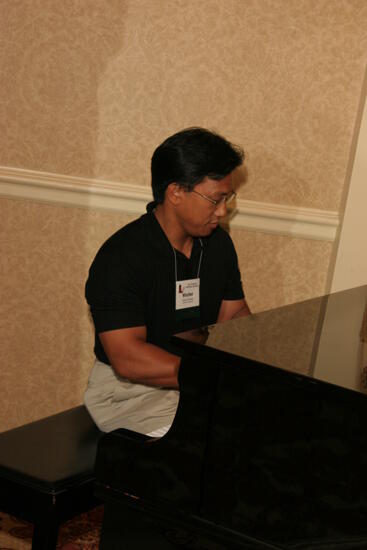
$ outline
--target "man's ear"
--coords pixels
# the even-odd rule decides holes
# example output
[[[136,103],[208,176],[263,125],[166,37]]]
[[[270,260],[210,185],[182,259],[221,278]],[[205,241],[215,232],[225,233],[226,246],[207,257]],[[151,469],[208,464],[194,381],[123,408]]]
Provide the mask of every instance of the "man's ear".
[[[184,192],[184,188],[175,183],[171,183],[167,186],[166,191],[166,195],[165,195],[169,202],[174,205],[178,205],[181,201],[182,197],[182,195]]]

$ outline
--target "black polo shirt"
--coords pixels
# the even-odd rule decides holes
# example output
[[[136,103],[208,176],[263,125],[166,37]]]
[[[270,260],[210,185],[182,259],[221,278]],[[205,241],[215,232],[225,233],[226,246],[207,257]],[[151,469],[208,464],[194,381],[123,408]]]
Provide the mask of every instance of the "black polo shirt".
[[[86,288],[86,297],[91,310],[96,332],[95,343],[95,353],[98,360],[110,364],[99,339],[98,333],[111,330],[145,325],[147,329],[147,341],[174,353],[178,353],[169,341],[171,336],[177,332],[215,323],[217,319],[222,300],[236,300],[244,297],[237,257],[231,238],[221,227],[216,228],[210,236],[200,240],[195,238],[190,259],[186,258],[181,252],[176,250],[178,280],[192,279],[196,278],[202,249],[202,258],[200,268],[200,316],[194,316],[184,319],[178,319],[175,310],[175,257],[172,247],[153,212],[149,212],[120,229],[105,242],[98,252],[90,268]]]

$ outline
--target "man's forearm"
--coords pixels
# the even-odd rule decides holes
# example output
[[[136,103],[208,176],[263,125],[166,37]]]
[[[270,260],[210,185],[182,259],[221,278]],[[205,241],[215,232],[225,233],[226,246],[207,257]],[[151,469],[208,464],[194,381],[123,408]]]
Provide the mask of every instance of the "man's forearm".
[[[113,368],[118,375],[129,380],[156,386],[173,387],[178,388],[178,372],[181,358],[155,345],[146,342],[144,335],[139,327],[135,329],[121,330],[112,331],[100,334],[101,342]]]
[[[235,318],[244,317],[252,314],[249,308],[249,307],[246,302],[245,302],[244,306],[234,314],[232,318],[235,319]]]
[[[206,341],[209,335],[208,327],[207,326],[203,326],[198,328],[179,333],[176,335],[180,338],[193,342],[201,344],[205,344]]]
[[[180,362],[180,357],[170,353],[152,344],[144,342],[136,350],[136,354],[132,354],[130,358],[123,358],[115,361],[112,365],[116,372],[121,376],[135,382],[156,386],[178,388],[178,373]]]
[[[242,317],[252,314],[247,304],[246,300],[243,298],[238,300],[223,300],[221,305],[217,320],[217,323],[223,322],[240,317]]]
[[[163,387],[178,388],[178,374],[181,358],[164,350],[157,346],[145,342],[141,347],[139,354],[126,365],[123,366],[123,372],[128,372],[130,363],[131,374],[124,377],[132,381],[144,384]]]

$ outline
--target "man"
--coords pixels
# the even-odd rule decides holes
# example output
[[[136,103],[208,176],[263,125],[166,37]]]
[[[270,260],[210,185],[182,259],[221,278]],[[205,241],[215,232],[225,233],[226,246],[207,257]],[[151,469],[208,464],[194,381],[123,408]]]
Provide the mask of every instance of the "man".
[[[91,373],[85,397],[85,403],[100,430],[107,431],[122,427],[151,435],[163,435],[173,421],[178,401],[178,373],[181,357],[170,341],[171,335],[189,330],[187,337],[197,341],[201,339],[201,327],[251,313],[244,298],[236,253],[229,235],[217,224],[227,212],[227,204],[235,195],[232,184],[232,172],[243,162],[243,151],[215,133],[199,128],[189,128],[169,137],[154,152],[151,165],[154,202],[148,205],[146,214],[118,231],[103,244],[91,266],[86,287],[86,297],[90,307],[95,327],[95,347],[96,361]]]

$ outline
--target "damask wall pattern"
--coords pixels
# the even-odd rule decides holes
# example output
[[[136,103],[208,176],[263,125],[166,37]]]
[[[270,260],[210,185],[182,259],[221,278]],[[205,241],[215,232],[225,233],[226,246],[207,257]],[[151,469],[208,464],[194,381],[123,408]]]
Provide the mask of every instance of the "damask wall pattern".
[[[0,235],[1,261],[0,267],[1,299],[0,329],[2,344],[2,357],[0,395],[2,406],[0,417],[0,430],[57,412],[74,405],[80,404],[93,358],[93,330],[84,296],[84,285],[90,263],[102,242],[119,227],[130,221],[129,217],[118,214],[114,215],[75,208],[59,207],[2,199],[0,203]]]
[[[230,233],[237,250],[246,298],[251,306],[252,311],[259,312],[308,299],[325,293],[327,282],[329,265],[334,243],[326,241],[316,241],[242,230],[232,229]]]
[[[0,2],[1,53],[0,124],[5,126],[0,133],[0,165],[149,185],[149,159],[157,143],[174,131],[192,125],[202,125],[215,129],[246,148],[247,156],[248,182],[241,193],[245,199],[331,210],[339,210],[366,59],[367,2],[362,0],[183,0],[22,0]]]
[[[0,165],[149,186],[149,160],[156,145],[169,134],[190,124],[211,127],[246,148],[247,182],[240,191],[241,197],[251,200],[337,211],[340,207],[363,78],[367,40],[367,3],[363,0],[135,0],[0,0]],[[2,361],[0,431],[80,403],[93,358],[93,333],[82,291],[90,262],[103,239],[133,217],[111,212],[0,199],[0,265]],[[248,300],[254,312],[324,294],[333,243],[230,229],[237,248]]]

